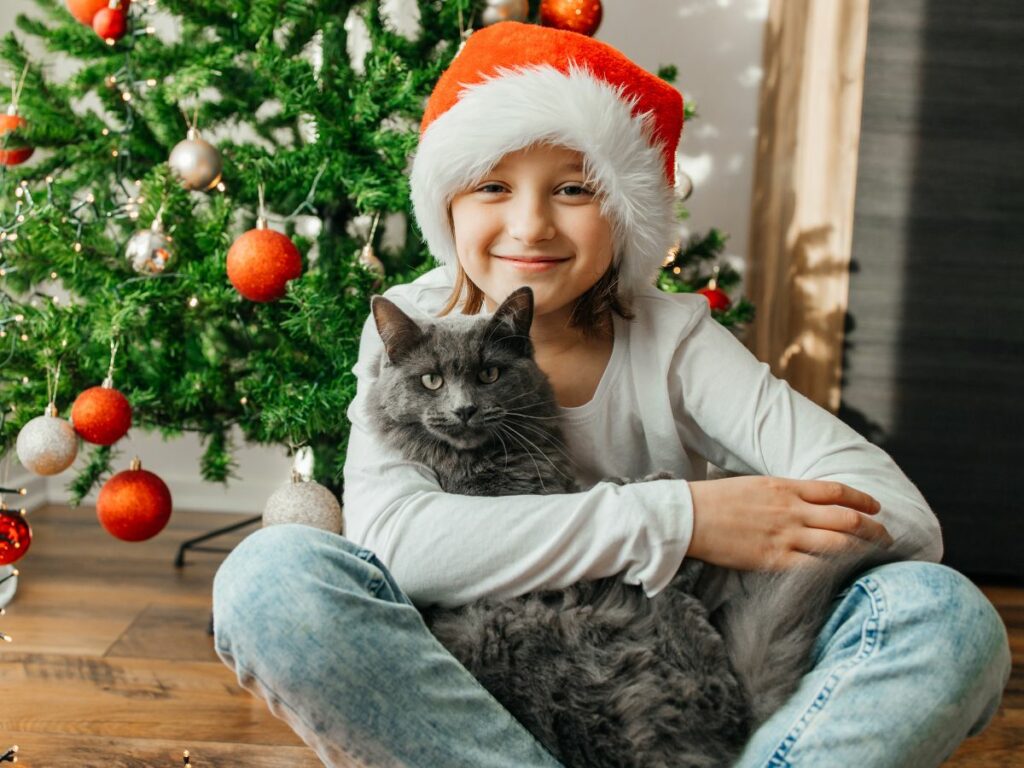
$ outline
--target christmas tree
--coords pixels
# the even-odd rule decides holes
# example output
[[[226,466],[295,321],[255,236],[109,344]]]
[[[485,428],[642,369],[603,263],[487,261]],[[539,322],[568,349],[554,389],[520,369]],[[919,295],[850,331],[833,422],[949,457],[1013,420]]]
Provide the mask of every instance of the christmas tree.
[[[232,473],[232,430],[254,443],[311,448],[317,481],[338,491],[348,434],[346,410],[356,388],[352,368],[371,295],[435,267],[412,221],[407,174],[424,101],[471,29],[506,18],[569,25],[580,17],[554,14],[548,3],[486,0],[391,0],[378,3],[335,0],[223,0],[207,3],[155,0],[36,0],[45,18],[18,17],[18,30],[81,62],[67,83],[55,83],[14,33],[1,40],[0,55],[13,72],[11,107],[0,129],[0,343],[4,349],[0,428],[5,452],[18,442],[43,475],[69,467],[80,437],[88,443],[89,461],[71,484],[75,503],[114,469],[116,441],[132,426],[173,436],[189,430],[203,436],[202,476],[223,483]],[[718,319],[728,326],[751,319],[753,309],[744,301],[732,305],[724,291],[740,280],[729,268],[711,270],[725,242],[714,229],[667,254],[659,285],[664,291],[704,291]],[[675,68],[665,66],[658,74],[674,82]]]

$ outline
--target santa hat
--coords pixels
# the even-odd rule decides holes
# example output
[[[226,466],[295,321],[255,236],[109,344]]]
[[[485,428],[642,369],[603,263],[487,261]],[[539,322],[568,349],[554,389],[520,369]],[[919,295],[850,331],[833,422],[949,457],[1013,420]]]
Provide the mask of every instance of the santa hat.
[[[454,274],[457,256],[447,208],[454,195],[482,178],[507,153],[541,142],[561,144],[584,154],[604,194],[602,211],[612,220],[621,293],[626,298],[654,280],[669,248],[677,241],[674,194],[676,151],[683,124],[683,99],[673,86],[643,69],[609,45],[577,33],[518,22],[500,22],[473,33],[438,82],[426,106],[410,177],[414,213],[432,254]]]

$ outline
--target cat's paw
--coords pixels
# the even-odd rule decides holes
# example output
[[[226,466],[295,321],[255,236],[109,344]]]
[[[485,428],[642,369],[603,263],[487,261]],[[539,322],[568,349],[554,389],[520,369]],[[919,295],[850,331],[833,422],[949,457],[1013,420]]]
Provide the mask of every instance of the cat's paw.
[[[617,485],[625,485],[634,482],[629,478],[618,476],[603,477],[601,482],[608,482],[613,483]]]
[[[676,479],[676,475],[674,473],[664,470],[646,475],[642,478],[641,482],[646,482],[665,479]]]

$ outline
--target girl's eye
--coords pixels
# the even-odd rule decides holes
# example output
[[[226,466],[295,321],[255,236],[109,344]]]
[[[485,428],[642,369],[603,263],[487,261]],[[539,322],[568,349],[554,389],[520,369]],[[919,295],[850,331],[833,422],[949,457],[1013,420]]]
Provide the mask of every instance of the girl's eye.
[[[496,367],[490,367],[490,368],[483,370],[479,373],[479,377],[482,382],[489,384],[495,382],[499,377],[499,369]]]
[[[559,190],[560,192],[564,192],[568,190],[577,190],[577,192],[566,195],[569,197],[580,197],[594,194],[588,188],[578,185],[567,185]]]
[[[480,187],[479,187],[477,191],[491,193],[499,193],[505,191],[501,184],[492,183],[490,184],[486,184]]]
[[[429,390],[433,391],[439,389],[443,384],[443,379],[440,375],[429,373],[422,376],[421,379],[422,384]]]

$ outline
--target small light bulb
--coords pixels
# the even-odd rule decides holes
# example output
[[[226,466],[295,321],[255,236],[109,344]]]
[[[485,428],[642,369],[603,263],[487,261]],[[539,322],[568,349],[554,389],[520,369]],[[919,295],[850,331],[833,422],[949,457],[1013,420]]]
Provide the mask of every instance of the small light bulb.
[[[155,87],[157,84],[157,80],[153,78],[151,78],[146,81],[147,85],[151,87]]]
[[[115,75],[108,75],[106,79],[106,83],[108,86],[112,86],[116,84],[117,80]]]
[[[7,238],[10,241],[16,241],[18,238],[18,234],[16,233],[10,233]]]
[[[130,102],[132,99],[132,94],[128,91],[123,91],[121,96],[122,100],[126,102]]]
[[[23,488],[18,489],[18,493],[24,497],[27,493],[27,488]]]
[[[223,181],[217,184],[216,187],[219,191],[223,192],[226,190],[226,186]]]
[[[155,27],[151,26],[147,26],[145,30],[146,34],[151,35],[152,35],[156,32]]]
[[[95,196],[91,193],[89,193],[86,198],[87,203],[91,204],[95,202]]]
[[[26,334],[22,334],[20,338],[22,342],[23,341],[28,341],[28,335]]]
[[[105,136],[109,135],[109,129],[105,128],[104,127],[101,131],[101,135]]]
[[[145,197],[143,196],[139,196],[136,202],[140,204],[144,203],[145,201]]]
[[[75,242],[73,246],[73,248],[74,252],[78,253],[82,251],[82,244],[79,242]]]
[[[240,403],[243,405],[246,405],[248,401],[247,399],[248,398],[244,396],[240,399]]]
[[[68,339],[63,339],[61,345],[62,347],[66,347],[68,343],[67,340]]]
[[[28,384],[29,382],[29,377],[27,376],[23,376],[22,379],[22,383],[24,384]]]
[[[48,185],[53,183],[54,179],[55,178],[51,176],[47,176],[45,180]]]
[[[674,274],[680,274],[681,272],[681,268],[677,266],[672,269]]]
[[[129,214],[129,218],[133,220],[135,220],[139,218],[139,212],[136,210],[132,210]]]
[[[199,302],[197,297],[194,296],[189,299],[188,304],[189,306],[193,308],[197,306]]]
[[[7,334],[8,333],[4,330],[0,329],[0,338],[6,338]]]
[[[119,153],[117,149],[115,149],[111,151],[111,156],[113,157],[117,157]]]
[[[25,217],[23,214],[19,214],[16,219],[18,223],[22,223],[25,221]]]
[[[5,277],[6,275],[7,274],[5,269],[0,268],[0,277]]]
[[[112,47],[115,45],[116,41],[114,38],[106,38],[105,41],[108,46]]]
[[[24,321],[24,315],[19,313],[20,314],[18,314],[14,316],[14,320],[18,323],[20,323]]]
[[[56,280],[58,277],[58,273],[54,271],[53,270],[50,274],[50,278]]]
[[[23,189],[21,187],[17,187],[19,188],[16,188],[15,193],[16,197],[22,197],[24,193]]]

